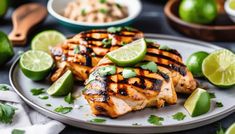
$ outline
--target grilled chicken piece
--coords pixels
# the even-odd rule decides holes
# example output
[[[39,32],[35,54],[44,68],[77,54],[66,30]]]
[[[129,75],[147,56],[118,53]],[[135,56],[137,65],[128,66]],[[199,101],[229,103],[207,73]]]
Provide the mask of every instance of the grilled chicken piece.
[[[82,32],[73,37],[74,38],[69,39],[64,43],[51,49],[51,54],[56,62],[57,69],[51,78],[52,81],[56,81],[67,69],[70,69],[73,73],[76,79],[78,80],[85,81],[88,77],[91,68],[98,64],[98,63],[108,52],[118,48],[135,40],[143,37],[143,33],[137,30],[132,28],[124,27],[125,28],[121,28],[117,31],[112,32],[114,33],[109,32],[106,30],[92,30],[84,32]],[[66,65],[66,68],[64,68],[64,65]]]
[[[84,81],[88,78],[91,68],[97,65],[100,60],[109,52],[119,48],[124,44],[129,43],[135,40],[143,37],[143,33],[135,29],[127,29],[123,28],[120,32],[112,33],[107,32],[107,30],[93,30],[85,32],[80,33],[74,37],[63,44],[52,49],[51,52],[56,62],[56,65],[58,69],[51,78],[52,82],[56,80],[68,69],[72,71],[76,79]],[[176,92],[181,93],[192,93],[196,89],[197,85],[196,81],[194,79],[192,74],[186,67],[183,63],[181,55],[177,51],[173,49],[160,49],[158,44],[153,43],[149,42],[147,45],[148,49],[144,61],[152,61],[156,62],[158,66],[167,69],[171,71],[173,83],[175,87]]]
[[[86,99],[90,105],[92,110],[93,114],[98,115],[106,116],[114,118],[118,117],[129,112],[143,109],[146,107],[155,107],[159,108],[164,106],[166,103],[171,105],[177,103],[177,96],[174,87],[172,77],[171,78],[172,73],[167,69],[159,66],[157,73],[153,73],[147,70],[144,70],[138,67],[134,68],[137,75],[138,76],[126,79],[122,75],[123,68],[119,67],[116,67],[116,73],[106,76],[100,76],[99,70],[104,67],[111,66],[115,66],[112,62],[106,58],[103,58],[99,63],[99,65],[92,69],[90,76],[86,83],[85,89],[83,93]]]

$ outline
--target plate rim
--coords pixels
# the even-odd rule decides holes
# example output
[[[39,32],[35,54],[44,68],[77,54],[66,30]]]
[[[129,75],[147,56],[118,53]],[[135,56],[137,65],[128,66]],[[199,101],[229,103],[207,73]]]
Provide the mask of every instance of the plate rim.
[[[109,132],[111,131],[100,130],[102,129],[96,130],[98,129],[90,127],[88,126],[99,127],[111,127],[115,128],[136,129],[145,129],[154,128],[152,133],[157,133],[153,131],[156,129],[164,129],[164,127],[175,127],[180,126],[183,128],[178,128],[178,130],[164,131],[158,131],[161,132],[174,132],[179,131],[186,130],[199,127],[219,120],[235,112],[235,105],[229,109],[223,111],[214,115],[210,116],[200,119],[194,121],[190,121],[186,123],[179,123],[181,124],[155,126],[151,125],[147,126],[125,126],[121,125],[105,124],[99,124],[72,118],[65,115],[54,112],[36,104],[29,99],[17,89],[14,83],[13,79],[14,71],[16,67],[18,64],[20,56],[13,62],[13,63],[11,67],[10,66],[9,76],[9,80],[11,85],[14,90],[26,103],[32,107],[37,111],[48,117],[76,127],[85,128],[91,130],[93,130],[103,132]],[[146,33],[144,38],[157,39],[163,39],[168,40],[179,41],[188,43],[193,44],[198,44],[199,46],[203,46],[208,47],[214,49],[223,49],[223,47],[217,46],[207,42],[190,39],[182,37],[172,36],[160,34]],[[82,124],[80,123],[84,123],[83,126],[79,126],[71,122]],[[198,123],[201,122],[201,124],[199,125],[194,125]],[[189,126],[187,127],[183,127],[181,126]],[[129,133],[133,133],[131,132],[126,132]]]

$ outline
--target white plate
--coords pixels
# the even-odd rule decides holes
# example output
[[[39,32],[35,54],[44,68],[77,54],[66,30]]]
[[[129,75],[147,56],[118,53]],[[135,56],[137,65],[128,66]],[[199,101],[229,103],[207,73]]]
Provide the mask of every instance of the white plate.
[[[64,102],[63,98],[55,98],[51,97],[47,100],[43,100],[31,94],[30,89],[42,87],[47,88],[49,87],[49,82],[46,81],[42,82],[34,82],[30,80],[24,76],[19,68],[18,61],[17,61],[12,65],[9,76],[10,80],[12,86],[19,95],[31,106],[38,111],[47,116],[68,124],[78,127],[87,129],[91,130],[114,133],[153,133],[172,132],[194,128],[208,124],[223,118],[228,115],[235,111],[235,103],[233,103],[235,100],[235,89],[227,89],[225,90],[219,89],[211,85],[209,91],[216,93],[216,98],[212,102],[212,107],[209,113],[205,114],[201,116],[192,118],[183,107],[183,103],[186,98],[181,97],[176,105],[169,106],[159,109],[153,109],[148,108],[144,110],[130,113],[116,119],[105,118],[107,122],[100,124],[91,123],[87,121],[97,117],[92,115],[89,106],[85,100],[81,96],[76,102],[73,111],[65,115],[54,112],[55,108],[61,105],[66,106],[74,106],[68,104]],[[160,44],[167,45],[178,50],[182,55],[185,62],[188,56],[194,52],[199,51],[204,51],[211,52],[217,49],[223,49],[221,48],[207,43],[176,37],[166,36],[162,35],[146,34],[146,37],[149,39],[156,40]],[[148,117],[153,114],[165,118],[161,126],[156,126],[152,125],[147,122]],[[172,119],[172,115],[178,112],[183,112],[188,116],[182,121],[177,121]],[[219,101],[223,103],[224,106],[220,108],[215,108],[215,101]],[[133,126],[134,122],[142,125],[140,126]],[[80,89],[83,88],[81,84],[76,84]],[[47,107],[46,104],[48,103],[52,104],[52,107]],[[82,108],[78,109],[82,104]]]

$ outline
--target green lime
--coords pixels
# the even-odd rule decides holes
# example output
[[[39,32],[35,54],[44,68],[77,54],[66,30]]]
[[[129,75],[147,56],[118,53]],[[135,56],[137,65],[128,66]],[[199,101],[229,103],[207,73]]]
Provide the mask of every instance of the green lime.
[[[8,36],[4,33],[0,31],[0,66],[4,65],[5,63],[11,59],[14,55],[14,53],[12,45],[8,38]]]
[[[179,15],[181,19],[187,22],[194,23],[202,24],[206,24],[210,23],[216,18],[217,14],[217,8],[216,1],[214,0],[182,0],[179,7]]]
[[[206,90],[199,88],[198,88],[188,97],[189,98],[185,101],[184,106],[189,113],[192,117],[198,116],[206,113],[210,110],[210,98],[209,94]]]
[[[56,81],[51,85],[47,91],[48,94],[54,96],[63,96],[68,94],[73,88],[73,84],[74,82],[72,72],[69,70],[67,70],[65,74],[64,74]]]
[[[235,10],[235,0],[230,0],[229,7],[230,5],[230,8]]]
[[[8,2],[9,4],[8,0],[0,0],[1,5],[0,8],[0,18],[4,16],[8,8],[8,4],[9,6]]]
[[[46,30],[48,31],[44,31],[36,35],[33,39],[31,43],[31,46],[32,50],[39,50],[44,51],[48,53],[50,53],[50,48],[51,48],[65,41],[66,39],[66,37],[64,35],[57,31],[53,30]]]
[[[47,77],[51,70],[53,65],[53,61],[52,57],[48,54],[42,51],[34,50],[29,50],[21,55],[20,62],[20,66],[22,71],[25,75],[26,76],[32,80],[36,81],[44,79],[46,77]]]
[[[202,71],[204,75],[209,81],[215,85],[226,88],[226,87],[230,87],[234,85],[235,85],[235,57],[234,53],[228,50],[224,49],[220,50],[218,50],[212,53],[204,59],[203,63],[202,64]]]
[[[120,66],[131,66],[139,62],[144,59],[147,50],[147,46],[145,41],[143,37],[142,39],[140,39],[124,46],[118,49],[108,53],[107,55],[110,60],[116,64]]]
[[[203,76],[202,69],[202,63],[205,58],[209,55],[207,52],[199,51],[200,52],[196,52],[191,55],[190,56],[187,60],[186,63],[187,67],[192,73],[195,77],[201,77]]]
[[[231,125],[228,129],[225,134],[235,134],[235,123]]]

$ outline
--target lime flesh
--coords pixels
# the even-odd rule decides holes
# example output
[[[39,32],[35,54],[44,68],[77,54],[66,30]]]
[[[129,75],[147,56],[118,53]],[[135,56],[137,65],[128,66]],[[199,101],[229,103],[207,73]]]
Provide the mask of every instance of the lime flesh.
[[[20,66],[22,71],[25,75],[26,76],[31,79],[35,81],[41,80],[45,78],[50,72],[53,65],[53,61],[52,57],[48,54],[42,51],[35,50],[31,50],[26,52],[21,56],[20,61]]]
[[[5,63],[11,59],[14,55],[14,53],[12,45],[8,38],[8,36],[4,33],[0,31],[0,66],[4,65]]]
[[[73,88],[73,84],[74,82],[72,73],[69,69],[67,72],[66,70],[66,73],[61,76],[57,81],[55,81],[47,91],[48,94],[54,96],[63,96],[68,94]]]
[[[206,58],[204,60],[202,64],[202,70],[204,75],[209,81],[215,85],[226,88],[226,87],[230,87],[234,85],[235,83],[235,55],[231,51],[224,49],[220,50],[218,50],[212,53]]]
[[[229,127],[225,134],[235,134],[235,123]]]
[[[197,88],[189,97],[186,101],[185,100],[184,106],[191,116],[194,117],[207,113],[210,109],[210,98],[209,94],[206,90],[199,88]]]
[[[119,66],[130,66],[134,65],[144,59],[145,53],[146,55],[147,48],[145,40],[143,38],[141,39],[140,39],[124,46],[118,49],[108,53],[107,55],[110,60]]]
[[[31,43],[32,50],[39,50],[44,51],[48,53],[50,53],[50,48],[51,48],[65,41],[66,39],[66,37],[64,35],[57,31],[53,30],[47,30],[49,31],[44,31],[36,35],[33,39]]]

